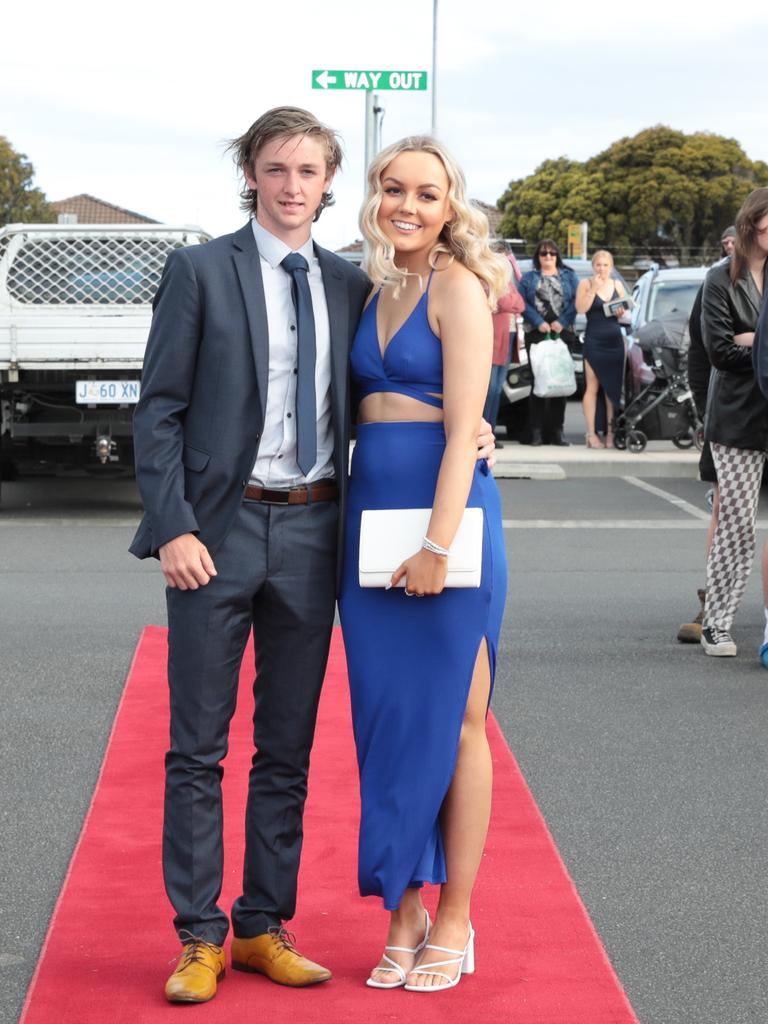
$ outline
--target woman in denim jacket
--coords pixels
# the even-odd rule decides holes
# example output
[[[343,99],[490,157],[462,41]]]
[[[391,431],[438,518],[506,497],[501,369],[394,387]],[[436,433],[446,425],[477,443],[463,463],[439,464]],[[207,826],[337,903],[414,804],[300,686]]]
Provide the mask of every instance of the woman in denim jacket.
[[[524,274],[517,287],[525,302],[525,345],[530,359],[530,348],[552,331],[558,334],[572,326],[576,314],[575,298],[578,282],[575,272],[564,264],[558,246],[550,238],[538,241],[533,257],[533,269]],[[550,444],[564,446],[568,444],[563,438],[563,429],[566,399],[562,397],[545,399],[532,394],[528,400],[530,439],[532,445]]]

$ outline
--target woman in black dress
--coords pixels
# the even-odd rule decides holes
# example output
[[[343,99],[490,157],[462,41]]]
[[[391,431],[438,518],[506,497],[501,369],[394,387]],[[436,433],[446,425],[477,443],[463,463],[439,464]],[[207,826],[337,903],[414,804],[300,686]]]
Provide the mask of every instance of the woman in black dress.
[[[625,357],[625,340],[616,315],[606,313],[603,305],[625,297],[623,284],[611,276],[614,264],[611,254],[605,250],[597,250],[592,258],[594,276],[579,283],[575,303],[577,313],[586,313],[587,321],[584,343],[585,390],[582,402],[586,426],[585,444],[591,448],[613,447],[613,421],[615,410],[621,407]],[[605,445],[596,432],[596,417],[600,392],[605,399],[606,421]]]

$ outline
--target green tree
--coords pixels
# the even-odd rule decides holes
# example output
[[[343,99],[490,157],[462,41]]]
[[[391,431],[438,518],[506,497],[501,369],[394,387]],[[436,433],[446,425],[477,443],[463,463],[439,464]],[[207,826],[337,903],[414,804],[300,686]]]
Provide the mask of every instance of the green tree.
[[[732,222],[742,201],[754,188],[768,184],[768,164],[750,160],[736,140],[705,132],[687,134],[665,126],[656,126],[615,142],[604,151],[582,163],[562,158],[546,160],[529,177],[512,182],[497,203],[504,214],[499,230],[505,236],[522,236],[531,241],[549,235],[565,246],[567,223],[588,221],[592,246],[658,257],[673,255],[680,259],[697,261],[717,255],[721,230]]]
[[[40,189],[32,186],[34,168],[25,155],[15,151],[7,138],[0,136],[0,225],[17,222],[51,222],[56,220],[56,213]]]

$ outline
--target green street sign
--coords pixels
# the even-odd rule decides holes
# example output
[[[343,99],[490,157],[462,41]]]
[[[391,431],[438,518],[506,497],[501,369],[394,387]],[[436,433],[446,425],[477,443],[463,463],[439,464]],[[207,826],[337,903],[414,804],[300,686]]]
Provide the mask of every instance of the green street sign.
[[[427,71],[384,71],[362,70],[312,70],[312,88],[326,90],[332,89],[343,90],[369,90],[425,91],[427,87]]]

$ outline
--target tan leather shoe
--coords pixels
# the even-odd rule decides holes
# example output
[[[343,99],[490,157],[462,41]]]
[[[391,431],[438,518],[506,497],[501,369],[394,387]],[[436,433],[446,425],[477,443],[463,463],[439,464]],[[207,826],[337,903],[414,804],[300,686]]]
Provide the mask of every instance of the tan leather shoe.
[[[194,939],[185,943],[178,965],[166,983],[165,990],[166,998],[171,1002],[206,1002],[216,995],[218,980],[224,976],[226,959],[223,948],[200,939]]]
[[[276,983],[294,987],[302,987],[329,980],[332,976],[330,971],[302,956],[296,949],[294,936],[283,928],[272,928],[268,932],[252,938],[234,938],[232,942],[232,968],[241,971],[264,974]]]

